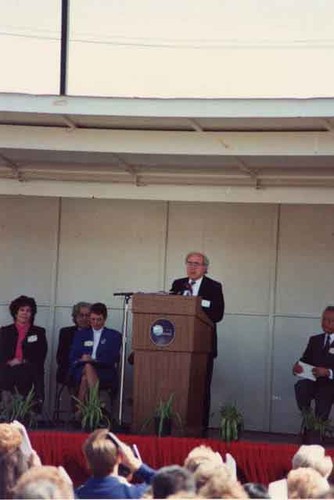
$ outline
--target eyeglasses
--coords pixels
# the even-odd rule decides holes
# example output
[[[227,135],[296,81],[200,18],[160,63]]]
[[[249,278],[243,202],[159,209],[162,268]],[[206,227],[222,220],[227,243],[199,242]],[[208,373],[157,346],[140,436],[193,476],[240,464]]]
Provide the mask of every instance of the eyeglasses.
[[[200,267],[204,265],[203,263],[196,262],[190,261],[186,261],[186,265],[196,267]]]

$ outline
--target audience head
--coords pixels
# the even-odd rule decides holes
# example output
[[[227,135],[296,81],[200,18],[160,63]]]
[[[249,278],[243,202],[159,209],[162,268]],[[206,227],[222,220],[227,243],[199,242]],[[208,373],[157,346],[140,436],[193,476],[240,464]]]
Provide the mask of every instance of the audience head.
[[[83,446],[83,451],[89,467],[94,477],[104,477],[113,472],[118,464],[118,451],[116,445],[108,437],[109,429],[99,429],[95,431],[88,437]]]
[[[184,467],[194,474],[198,466],[204,462],[209,462],[218,465],[222,465],[223,461],[221,455],[217,452],[213,451],[211,448],[204,445],[200,445],[191,450],[184,462]]]
[[[52,466],[38,466],[30,469],[21,476],[13,492],[13,499],[73,499],[74,495],[73,488],[70,482],[70,478],[66,476],[66,474],[56,467]]]
[[[327,493],[329,489],[329,482],[318,472],[311,468],[298,468],[290,471],[287,477],[288,497],[292,499],[297,498],[317,498]]]
[[[205,254],[197,252],[191,252],[187,254],[185,259],[187,276],[191,279],[195,280],[200,279],[203,275],[207,273],[208,268],[209,264],[209,260]]]
[[[322,317],[321,325],[324,332],[329,334],[334,333],[334,306],[332,305],[328,305],[323,312]]]
[[[268,491],[268,489],[263,485],[259,483],[246,483],[242,485],[244,489],[249,498],[260,499],[269,499],[270,497]]]
[[[194,476],[196,491],[199,491],[215,474],[217,469],[222,469],[221,474],[225,474],[226,481],[232,479],[231,474],[229,470],[225,464],[218,464],[211,461],[206,460],[199,464],[194,472]]]
[[[231,474],[226,465],[217,466],[209,465],[207,462],[200,465],[195,473],[195,477],[196,483],[200,484],[200,481],[205,482],[203,486],[199,488],[197,492],[200,497],[209,498],[248,498],[248,496],[240,483],[232,478]]]
[[[72,318],[74,323],[78,328],[82,329],[89,328],[90,324],[89,317],[90,319],[90,310],[91,304],[90,304],[86,302],[79,302],[73,306],[72,311]]]
[[[2,423],[4,424],[0,424],[0,498],[11,498],[12,490],[18,479],[29,467],[29,459],[21,451],[20,447],[22,440],[22,436],[18,428],[11,424]]]
[[[309,467],[315,470],[320,473],[323,477],[328,478],[332,472],[333,464],[331,457],[325,455],[325,450],[322,446],[318,445],[302,445],[298,450],[294,456],[292,460],[292,468],[297,469],[303,467]]]
[[[192,474],[184,468],[177,465],[172,465],[160,469],[154,477],[152,483],[153,498],[166,498],[179,492],[191,493],[195,493],[195,483]]]
[[[35,316],[37,311],[37,307],[34,298],[22,295],[18,297],[11,302],[9,307],[12,318],[13,317],[14,321],[19,323],[26,324],[33,324]]]

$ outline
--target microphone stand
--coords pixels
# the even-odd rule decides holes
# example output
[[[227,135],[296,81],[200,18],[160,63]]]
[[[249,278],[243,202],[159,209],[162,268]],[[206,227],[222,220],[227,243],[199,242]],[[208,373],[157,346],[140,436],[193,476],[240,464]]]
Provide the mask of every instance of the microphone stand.
[[[121,365],[120,384],[119,403],[118,422],[119,426],[122,426],[123,420],[123,405],[124,383],[125,372],[126,352],[127,340],[128,324],[129,302],[133,292],[121,292],[112,294],[115,296],[120,296],[124,297],[123,310],[122,340],[122,348]]]

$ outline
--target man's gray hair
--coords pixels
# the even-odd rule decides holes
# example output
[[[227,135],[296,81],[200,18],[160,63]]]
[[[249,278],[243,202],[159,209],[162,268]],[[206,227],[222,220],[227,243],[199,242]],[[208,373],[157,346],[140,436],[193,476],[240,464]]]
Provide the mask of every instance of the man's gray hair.
[[[35,466],[37,467],[32,467],[21,476],[13,490],[12,499],[66,499],[70,500],[75,498],[71,481],[66,472],[54,466]]]
[[[85,307],[90,309],[91,307],[91,303],[81,301],[73,305],[72,310],[72,318],[75,324],[75,320],[77,316],[80,312],[81,308]]]
[[[210,263],[209,259],[204,253],[196,251],[192,251],[187,254],[185,258],[185,262],[186,264],[190,256],[195,255],[201,255],[203,259],[203,264],[207,267],[208,267]]]

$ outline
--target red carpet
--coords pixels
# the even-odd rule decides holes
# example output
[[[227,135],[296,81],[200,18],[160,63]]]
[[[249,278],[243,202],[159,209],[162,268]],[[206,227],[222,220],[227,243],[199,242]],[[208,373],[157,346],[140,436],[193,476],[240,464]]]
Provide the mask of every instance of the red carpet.
[[[171,437],[161,438],[149,436],[119,435],[120,439],[129,444],[137,444],[143,460],[154,468],[159,468],[165,465],[182,464],[189,451],[199,444],[204,444],[219,452],[224,456],[226,452],[231,453],[236,460],[243,482],[256,482],[267,484],[272,481],[283,477],[291,469],[291,459],[299,446],[291,444],[277,444],[246,442],[235,442],[228,445],[221,441],[208,439],[190,438],[175,438]],[[87,435],[82,433],[72,433],[52,431],[30,431],[29,435],[33,446],[41,458],[43,465],[63,465],[77,486],[89,476],[81,448]],[[334,450],[326,450],[334,459]]]

